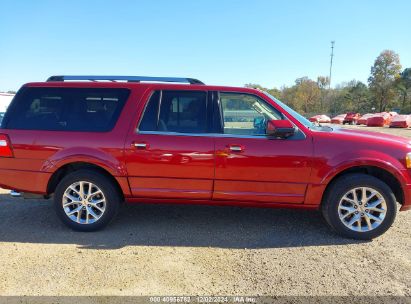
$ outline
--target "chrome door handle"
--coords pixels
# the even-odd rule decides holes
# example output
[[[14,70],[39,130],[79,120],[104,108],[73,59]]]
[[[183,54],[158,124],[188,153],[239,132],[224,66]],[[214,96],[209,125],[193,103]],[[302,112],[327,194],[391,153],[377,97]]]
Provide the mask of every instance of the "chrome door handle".
[[[232,152],[242,152],[246,149],[243,146],[239,145],[229,145],[229,150]]]
[[[150,146],[147,143],[135,142],[134,141],[133,146],[138,149],[143,150],[147,149]]]

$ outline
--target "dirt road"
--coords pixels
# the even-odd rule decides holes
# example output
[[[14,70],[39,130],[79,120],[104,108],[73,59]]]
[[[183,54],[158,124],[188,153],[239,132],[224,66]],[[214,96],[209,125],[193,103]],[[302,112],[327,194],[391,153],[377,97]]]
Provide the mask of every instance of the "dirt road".
[[[344,239],[331,232],[318,212],[222,207],[184,206],[126,206],[108,229],[97,233],[78,233],[70,231],[59,222],[49,201],[30,201],[11,198],[0,189],[0,295],[274,295],[411,295],[411,212],[400,213],[393,227],[383,236],[371,242],[361,242]],[[411,130],[397,130],[382,129],[410,137]]]

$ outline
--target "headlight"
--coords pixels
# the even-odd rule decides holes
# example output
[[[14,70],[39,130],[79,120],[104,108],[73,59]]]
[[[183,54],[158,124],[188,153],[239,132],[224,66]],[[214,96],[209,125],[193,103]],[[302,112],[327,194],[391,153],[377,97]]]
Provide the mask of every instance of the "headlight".
[[[411,169],[411,152],[409,152],[408,154],[407,152],[406,159],[406,167],[410,169]]]

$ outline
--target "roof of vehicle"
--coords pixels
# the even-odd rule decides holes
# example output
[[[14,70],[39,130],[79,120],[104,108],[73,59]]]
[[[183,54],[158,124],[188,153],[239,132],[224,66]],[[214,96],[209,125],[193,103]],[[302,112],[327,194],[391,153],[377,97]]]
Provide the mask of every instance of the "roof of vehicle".
[[[87,82],[83,81],[79,82],[63,82],[58,81],[54,82],[34,82],[25,84],[24,86],[29,87],[48,87],[89,88],[133,88],[138,87],[142,88],[151,89],[188,90],[205,90],[228,91],[232,91],[250,93],[254,93],[261,92],[257,89],[241,87],[207,85],[176,84],[162,83],[142,83],[120,82]]]
[[[207,90],[232,91],[250,93],[254,93],[261,92],[257,89],[240,87],[205,85],[201,81],[192,78],[170,77],[158,77],[136,76],[51,76],[48,81],[42,82],[34,82],[25,84],[25,86],[32,87],[66,87],[89,88],[134,88],[136,87],[149,89],[190,90]]]

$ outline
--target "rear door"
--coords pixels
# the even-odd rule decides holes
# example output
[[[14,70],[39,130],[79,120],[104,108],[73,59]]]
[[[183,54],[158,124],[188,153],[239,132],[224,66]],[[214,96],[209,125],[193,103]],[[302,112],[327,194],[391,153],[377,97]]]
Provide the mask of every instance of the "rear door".
[[[213,199],[218,200],[253,201],[264,203],[303,203],[311,171],[312,141],[299,130],[292,137],[285,139],[278,139],[270,138],[265,135],[266,124],[268,119],[286,119],[283,115],[267,102],[257,96],[240,93],[220,92],[219,95],[217,111],[221,112],[221,134],[216,137],[216,176]]]
[[[214,170],[214,139],[211,135],[211,102],[207,91],[186,91],[168,90],[166,91],[154,91],[149,99],[141,120],[136,128],[128,137],[126,143],[126,160],[131,190],[134,197],[188,199],[211,199],[213,186]]]

